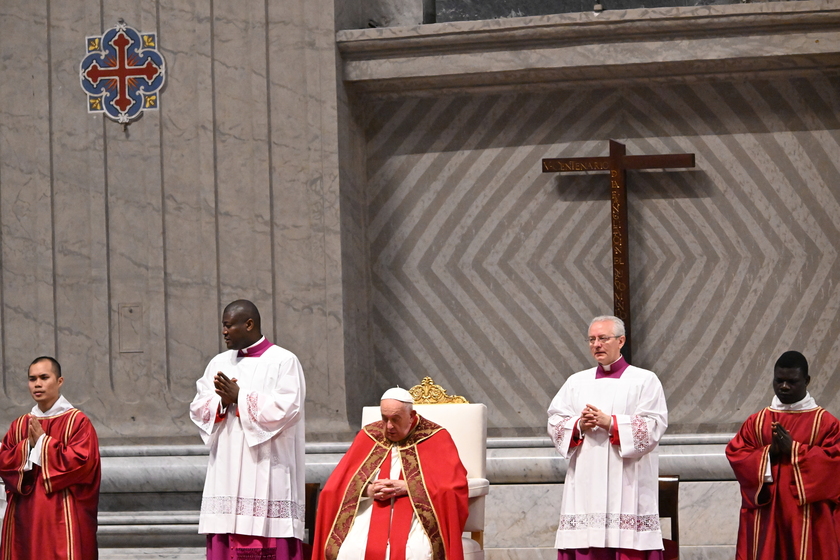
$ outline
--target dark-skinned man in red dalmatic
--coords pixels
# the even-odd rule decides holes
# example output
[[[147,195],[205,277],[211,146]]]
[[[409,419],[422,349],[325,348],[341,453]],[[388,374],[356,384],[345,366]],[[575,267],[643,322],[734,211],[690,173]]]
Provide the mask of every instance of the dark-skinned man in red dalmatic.
[[[789,351],[782,354],[775,364],[773,375],[774,398],[770,406],[749,417],[725,450],[740,486],[742,498],[736,560],[820,560],[840,557],[840,541],[837,534],[840,488],[840,422],[816,403],[807,390],[810,379],[807,360],[800,352]]]

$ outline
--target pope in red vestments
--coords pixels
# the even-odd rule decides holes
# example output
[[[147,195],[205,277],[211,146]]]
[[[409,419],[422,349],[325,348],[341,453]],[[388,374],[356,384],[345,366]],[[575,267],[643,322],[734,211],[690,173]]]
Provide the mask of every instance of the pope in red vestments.
[[[410,394],[403,389],[391,389],[384,394],[381,403],[382,420],[367,425],[359,432],[348,451],[332,473],[319,497],[313,555],[316,560],[410,560],[420,554],[435,560],[463,560],[462,533],[468,514],[468,489],[466,474],[451,436],[444,428],[416,414],[412,408]]]
[[[726,449],[726,455],[740,484],[742,499],[737,547],[737,560],[807,560],[840,559],[840,507],[840,422],[817,404],[807,392],[809,380],[807,360],[798,351],[783,353],[775,365],[773,386],[776,395],[771,406],[749,417]]]
[[[59,394],[63,380],[59,364],[52,357],[36,358],[29,369],[29,390],[37,404],[31,412],[14,420],[2,443],[0,451],[0,474],[6,486],[7,505],[3,526],[0,560],[95,560],[98,556],[96,536],[100,478],[100,459],[97,435],[89,419]]]

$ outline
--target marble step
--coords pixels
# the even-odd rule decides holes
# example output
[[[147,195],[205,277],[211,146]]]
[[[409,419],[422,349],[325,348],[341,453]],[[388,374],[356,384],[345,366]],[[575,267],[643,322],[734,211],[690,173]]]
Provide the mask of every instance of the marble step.
[[[205,560],[205,547],[162,547],[137,549],[123,548],[99,548],[99,560]],[[485,550],[487,560],[556,560],[557,554],[556,548],[521,548],[517,549],[505,548],[489,548]],[[735,546],[719,546],[717,547],[683,547],[680,552],[680,560],[731,560],[735,554]]]
[[[146,511],[142,512],[99,512],[97,538],[100,547],[108,548],[131,549],[178,547],[188,546],[201,547],[205,542],[205,535],[198,535],[198,525],[199,511],[189,512]]]
[[[182,511],[178,512],[162,511],[147,511],[145,512],[100,512],[98,515],[98,522],[101,529],[104,526],[111,527],[111,526],[134,525],[145,525],[149,524],[154,525],[183,525],[187,524],[195,526],[197,528],[199,520],[199,511]]]
[[[206,556],[206,551],[203,546],[201,547],[167,547],[145,548],[99,548],[99,560],[205,560]]]

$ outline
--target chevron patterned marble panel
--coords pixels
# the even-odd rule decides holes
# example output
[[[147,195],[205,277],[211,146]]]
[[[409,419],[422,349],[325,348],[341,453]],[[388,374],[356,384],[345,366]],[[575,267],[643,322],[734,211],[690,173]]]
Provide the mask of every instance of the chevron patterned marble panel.
[[[811,360],[812,392],[828,410],[840,411],[837,363],[840,352],[840,262],[840,79],[830,76],[767,82],[720,83],[516,94],[370,101],[367,110],[368,233],[371,281],[371,317],[377,386],[411,385],[427,374],[453,392],[490,406],[490,435],[543,434],[547,404],[569,374],[589,366],[591,359],[584,339],[590,317],[612,311],[608,178],[597,174],[563,175],[541,173],[540,158],[607,155],[609,138],[626,143],[628,154],[696,153],[696,169],[628,173],[634,363],[659,373],[670,407],[671,432],[734,431],[748,414],[770,403],[772,363],[783,350],[799,349]]]

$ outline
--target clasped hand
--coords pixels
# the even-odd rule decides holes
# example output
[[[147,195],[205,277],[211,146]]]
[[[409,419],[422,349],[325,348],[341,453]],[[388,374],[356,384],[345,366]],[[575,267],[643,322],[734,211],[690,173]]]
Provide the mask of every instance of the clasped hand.
[[[40,421],[33,417],[30,417],[29,421],[28,430],[28,438],[30,446],[34,447],[39,437],[45,433],[41,424]]]
[[[771,426],[773,435],[771,444],[770,445],[770,455],[772,459],[778,459],[778,458],[790,455],[792,447],[792,438],[790,434],[782,425],[777,422],[772,422]]]
[[[236,378],[230,379],[220,370],[214,378],[215,392],[222,398],[222,407],[226,407],[237,402],[239,390]]]
[[[609,431],[611,422],[611,416],[590,404],[587,404],[581,414],[581,419],[580,423],[581,429],[585,431],[592,430],[598,427]]]
[[[379,501],[388,500],[407,495],[407,486],[405,480],[381,479],[370,483],[367,489],[367,496]]]

